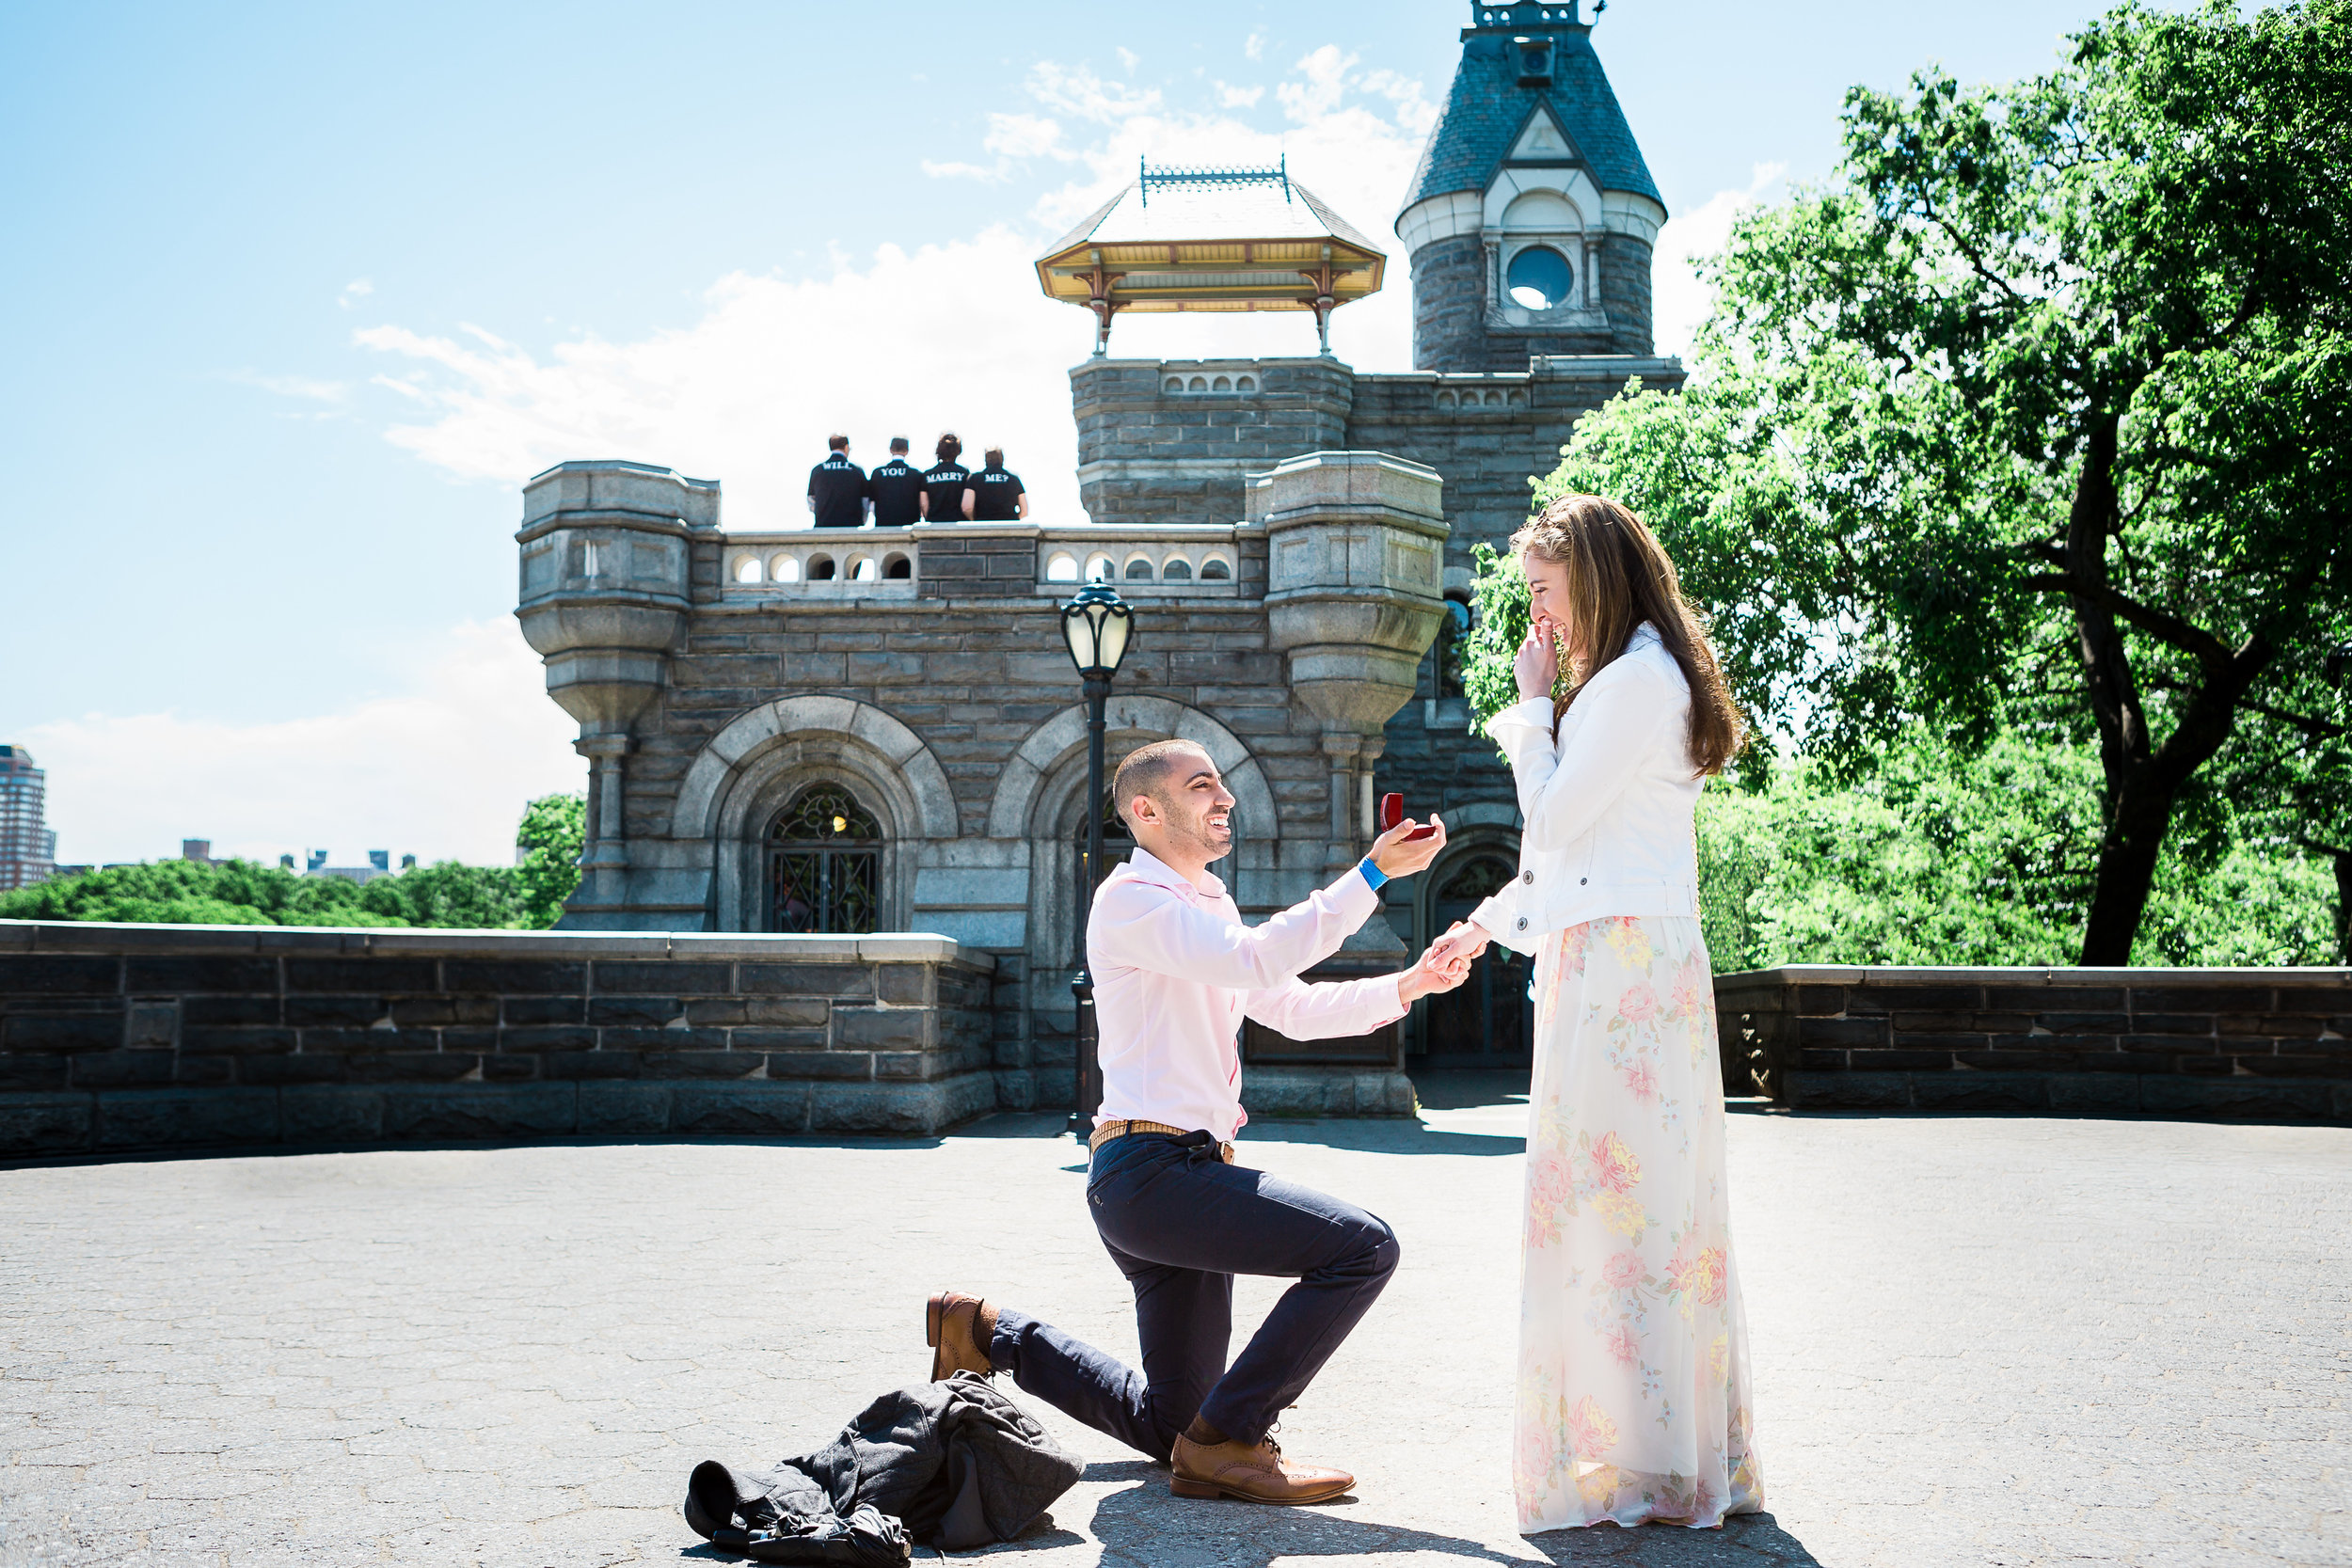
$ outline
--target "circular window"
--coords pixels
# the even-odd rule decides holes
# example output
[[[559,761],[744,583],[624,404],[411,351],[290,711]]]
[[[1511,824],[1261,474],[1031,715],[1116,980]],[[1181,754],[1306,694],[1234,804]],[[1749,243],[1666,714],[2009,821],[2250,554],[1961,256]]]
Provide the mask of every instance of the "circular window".
[[[1508,293],[1515,303],[1528,309],[1549,309],[1567,303],[1573,284],[1573,274],[1567,260],[1558,251],[1548,246],[1534,245],[1518,250],[1509,264],[1506,279]]]

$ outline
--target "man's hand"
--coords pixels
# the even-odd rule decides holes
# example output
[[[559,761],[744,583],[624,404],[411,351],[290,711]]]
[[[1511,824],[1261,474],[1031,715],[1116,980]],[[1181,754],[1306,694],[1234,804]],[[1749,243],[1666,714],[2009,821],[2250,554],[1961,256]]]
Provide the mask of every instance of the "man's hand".
[[[1433,831],[1428,837],[1407,842],[1407,836],[1422,825],[1409,817],[1375,840],[1371,855],[1375,864],[1384,876],[1391,879],[1409,876],[1425,869],[1444,847],[1447,838],[1441,819],[1433,815],[1428,823]]]
[[[1447,951],[1442,942],[1431,946],[1415,966],[1398,976],[1400,1004],[1407,1006],[1420,996],[1448,991],[1462,984],[1470,973],[1470,960]]]
[[[1468,964],[1483,954],[1492,939],[1483,928],[1467,920],[1457,923],[1431,946],[1424,958],[1424,961],[1436,960],[1443,964],[1461,963],[1466,974]]]

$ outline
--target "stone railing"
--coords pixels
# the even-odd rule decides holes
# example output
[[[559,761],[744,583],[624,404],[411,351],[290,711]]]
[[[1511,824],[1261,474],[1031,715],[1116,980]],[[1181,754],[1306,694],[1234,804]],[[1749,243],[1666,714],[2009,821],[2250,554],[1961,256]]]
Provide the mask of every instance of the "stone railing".
[[[1715,987],[1726,1085],[1732,1093],[1761,1093],[1794,1108],[1915,1109],[2235,1117],[2261,1120],[2352,1121],[2352,969],[1866,968],[1791,966],[1717,976]]]
[[[991,592],[1065,595],[1083,581],[1108,578],[1132,598],[1237,595],[1241,560],[1237,527],[1174,525],[1122,529],[1027,523],[924,524],[907,528],[727,532],[721,536],[722,601],[733,604],[956,596],[983,582]],[[990,569],[975,573],[965,569],[977,558],[986,558]]]
[[[365,930],[0,922],[0,1159],[229,1145],[310,1145],[574,1135],[749,1134],[822,1131],[927,1134],[994,1108],[990,1046],[993,958],[930,934],[834,937]]]

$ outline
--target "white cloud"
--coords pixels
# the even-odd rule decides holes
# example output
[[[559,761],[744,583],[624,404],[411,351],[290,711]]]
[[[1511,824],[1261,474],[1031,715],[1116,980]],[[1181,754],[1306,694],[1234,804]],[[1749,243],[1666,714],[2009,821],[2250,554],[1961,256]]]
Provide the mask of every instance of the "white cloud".
[[[1156,110],[1161,104],[1161,94],[1155,89],[1137,91],[1118,84],[1106,82],[1087,67],[1066,68],[1046,60],[1034,67],[1025,86],[1031,95],[1046,106],[1101,123],[1114,123],[1125,118]]]
[[[348,401],[351,387],[344,382],[294,375],[267,373],[248,368],[222,372],[222,378],[237,384],[254,387],[281,397],[341,405]]]
[[[1065,158],[1075,156],[1058,146],[1062,129],[1058,122],[1047,118],[1025,114],[990,113],[988,118],[990,128],[983,144],[990,150],[1013,158],[1026,158],[1045,155]]]
[[[1240,88],[1218,80],[1216,84],[1219,96],[1220,106],[1230,108],[1253,108],[1262,101],[1266,88],[1262,85]]]
[[[33,727],[21,737],[48,772],[47,815],[68,863],[170,858],[183,837],[211,837],[215,856],[243,856],[274,864],[278,856],[314,847],[332,849],[334,864],[356,864],[368,847],[483,863],[510,863],[515,825],[524,801],[536,795],[584,788],[585,766],[569,746],[577,728],[546,695],[542,667],[511,621],[460,624],[441,634],[408,691],[358,702],[342,712],[255,724],[232,724],[164,713],[88,715]]]
[[[1695,261],[1721,250],[1740,212],[1764,199],[1784,181],[1788,166],[1780,162],[1754,165],[1750,182],[1744,190],[1721,190],[1695,210],[1673,216],[1661,230],[1654,253],[1653,290],[1653,329],[1656,353],[1687,356],[1698,329],[1713,307],[1712,290],[1696,276]]]
[[[1266,40],[1266,37],[1263,30],[1252,32],[1247,39],[1244,44],[1244,53],[1246,57],[1254,61],[1263,58]]]
[[[984,182],[994,182],[1004,178],[1006,170],[1002,162],[994,166],[982,166],[961,162],[937,162],[925,158],[920,163],[921,170],[930,178],[969,178]]]
[[[1345,90],[1346,71],[1359,56],[1343,54],[1337,45],[1325,44],[1298,61],[1295,70],[1306,78],[1303,82],[1286,82],[1277,87],[1277,97],[1291,120],[1310,124],[1337,109]]]
[[[1391,82],[1358,101],[1339,51],[1323,49],[1301,63],[1310,87],[1279,136],[1213,109],[1169,111],[1156,92],[1137,93],[1046,61],[1030,73],[1029,89],[1040,106],[1104,127],[1085,147],[1065,146],[1061,121],[1014,115],[992,119],[989,135],[1067,158],[1076,177],[1037,200],[1025,226],[999,225],[965,240],[912,250],[887,245],[861,261],[836,258],[831,277],[729,276],[711,285],[692,324],[622,343],[576,333],[542,351],[512,345],[475,326],[461,340],[388,324],[356,333],[360,345],[405,362],[398,389],[420,404],[388,436],[449,473],[510,485],[559,460],[619,456],[723,480],[725,525],[737,531],[803,526],[805,476],[830,429],[850,432],[855,455],[871,464],[898,433],[925,451],[937,430],[955,428],[970,448],[1001,439],[1044,521],[1080,520],[1067,372],[1091,346],[1091,318],[1039,293],[1033,259],[1059,231],[1133,177],[1138,157],[1190,164],[1271,164],[1287,151],[1290,171],[1370,235],[1384,235],[1421,147],[1416,94]],[[1114,328],[1112,351],[1123,356],[1314,354],[1311,316],[1124,316]],[[1367,371],[1410,367],[1409,279],[1405,257],[1392,253],[1383,292],[1334,317],[1334,351]],[[991,176],[980,165],[932,168]]]
[[[1131,75],[1141,59],[1138,55],[1121,45],[1114,50],[1120,62],[1123,69]]]
[[[356,299],[373,293],[373,285],[368,278],[354,278],[344,286],[338,297],[338,303],[341,308],[349,309]]]

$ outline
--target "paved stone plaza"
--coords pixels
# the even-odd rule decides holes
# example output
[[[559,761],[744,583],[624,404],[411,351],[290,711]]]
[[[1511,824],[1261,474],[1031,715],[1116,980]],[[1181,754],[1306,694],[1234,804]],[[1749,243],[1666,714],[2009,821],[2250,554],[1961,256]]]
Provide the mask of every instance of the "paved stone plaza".
[[[592,1565],[710,1560],[675,1507],[694,1461],[760,1462],[818,1445],[879,1391],[924,1374],[920,1298],[949,1280],[1033,1308],[1132,1354],[1125,1291],[1084,1221],[1075,1148],[1041,1117],[1001,1117],[942,1141],[556,1147],[166,1161],[0,1171],[0,1563]],[[1406,1259],[1391,1290],[1283,1429],[1295,1452],[1352,1465],[1362,1479],[1352,1500],[1301,1512],[1172,1501],[1162,1472],[1046,1410],[1046,1422],[1091,1463],[1085,1480],[1013,1553],[1041,1568],[1101,1563],[1260,1567],[1342,1556],[1376,1562],[1931,1565],[2352,1563],[2351,1131],[2127,1122],[1735,1114],[1730,1124],[1736,1220],[1756,1348],[1769,1514],[1717,1532],[1609,1528],[1522,1541],[1511,1528],[1504,1423],[1512,1365],[1519,1108],[1469,1103],[1411,1123],[1304,1122],[1258,1129],[1248,1157],[1358,1199],[1396,1224]],[[1253,1323],[1272,1286],[1249,1283],[1240,1310]]]

